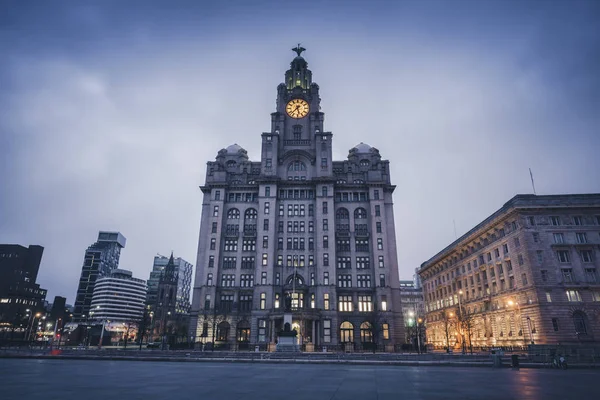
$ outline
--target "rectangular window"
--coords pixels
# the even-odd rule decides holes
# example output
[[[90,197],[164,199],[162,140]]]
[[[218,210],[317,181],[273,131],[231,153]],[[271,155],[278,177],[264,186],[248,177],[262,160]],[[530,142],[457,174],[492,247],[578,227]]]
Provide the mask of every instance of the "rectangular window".
[[[269,221],[268,219],[264,219],[263,228],[264,231],[269,231]]]
[[[377,190],[374,190],[374,198],[375,200],[379,200],[379,190],[375,189]]]
[[[310,217],[314,216],[314,206],[313,204],[309,204],[308,209],[308,216]]]
[[[559,322],[558,318],[552,318],[552,323],[554,331],[559,331]]]
[[[266,293],[262,292],[264,293],[260,293],[260,308],[261,310],[265,310],[266,308]]]
[[[267,253],[263,253],[262,256],[262,264],[263,266],[267,266],[268,264],[268,255]]]
[[[223,269],[235,269],[236,267],[237,262],[237,258],[235,257],[223,257]]]
[[[564,263],[568,263],[570,262],[570,258],[569,253],[567,250],[559,250],[558,252],[557,250],[557,255],[559,262]]]
[[[227,252],[236,252],[237,250],[238,244],[238,240],[236,239],[226,239],[224,245],[224,251]]]
[[[323,339],[324,343],[330,343],[331,341],[331,320],[323,320]]]
[[[270,188],[271,187],[267,186],[265,188],[265,197],[270,197]]]
[[[278,224],[278,233],[283,233],[284,231],[284,223],[283,221],[279,221]]]
[[[219,201],[220,200],[220,196],[221,192],[218,190],[216,191],[215,192],[215,200]]]
[[[327,202],[323,202],[322,205],[323,214],[325,215],[328,214],[328,204]]]
[[[506,243],[504,244],[503,245],[503,254],[506,255],[510,252],[509,251],[508,244]]]
[[[381,217],[380,206],[380,205],[375,205],[375,216],[379,217],[380,215]]]
[[[515,240],[514,241],[515,247],[520,247],[520,241],[518,237],[513,239]]]
[[[378,263],[380,268],[384,268],[384,256],[378,256]]]
[[[243,239],[242,246],[242,251],[255,251],[256,249],[256,240],[254,239]],[[237,248],[237,240],[236,242],[236,250]]]
[[[357,275],[357,287],[362,288],[370,288],[371,286],[371,275]]]
[[[264,205],[264,214],[267,215],[270,213],[270,202],[265,202]]]
[[[554,233],[553,235],[554,243],[557,244],[564,244],[564,237],[563,233]]]
[[[255,257],[251,256],[247,257],[247,256],[243,257],[242,256],[242,260],[241,267],[243,269],[253,269],[255,265]]]
[[[219,213],[219,206],[217,205],[218,206],[214,206],[213,211],[213,217],[218,217]]]
[[[328,231],[328,221],[327,219],[323,219],[323,231]]]
[[[581,254],[581,258],[584,263],[589,263],[593,262],[593,260],[592,251],[588,250],[582,250],[580,254]]]
[[[529,283],[528,282],[526,273],[522,273],[522,285],[525,286]]]
[[[535,226],[535,218],[533,216],[529,216],[531,217],[528,217],[528,221],[530,226]]]
[[[551,301],[552,303],[551,293],[550,291],[546,291],[545,293],[546,297],[546,301],[550,303]]]
[[[561,271],[564,283],[572,283],[573,281],[573,270],[569,268],[565,269],[562,269]]]
[[[596,269],[594,268],[586,268],[585,271],[586,282],[591,283],[595,283],[597,282],[597,278]]]
[[[308,231],[309,233],[313,233],[314,231],[314,221],[309,221],[308,224]]]
[[[314,240],[313,238],[309,238],[308,243],[308,250],[314,250]]]
[[[370,267],[370,257],[356,257],[356,268],[359,269],[369,269]]]
[[[567,300],[570,302],[582,302],[581,297],[578,290],[566,290],[566,292]]]
[[[389,324],[387,323],[383,323],[382,326],[382,335],[384,340],[389,340],[390,337],[389,332]]]
[[[211,233],[217,233],[218,222],[217,224],[217,222],[213,222],[212,224],[212,228]]]
[[[543,282],[547,282],[548,280],[548,271],[546,270],[540,270],[541,276],[541,278]]]
[[[338,287],[343,288],[351,288],[352,286],[352,276],[350,275],[338,275]]]
[[[215,238],[211,238],[210,245],[210,250],[215,250],[216,246],[216,240]]]
[[[347,269],[351,268],[351,257],[338,257],[337,260],[337,268],[343,269]]]
[[[585,232],[583,233],[576,233],[576,239],[578,244],[584,244],[588,243],[588,241],[586,233]]]
[[[382,233],[382,227],[381,222],[376,222],[376,233]]]
[[[208,274],[207,275],[207,286],[212,286],[213,282],[213,275],[214,274],[210,273]]]
[[[367,295],[363,296],[358,296],[358,304],[359,312],[371,312],[372,310],[372,297]]]
[[[377,249],[379,250],[383,250],[383,240],[382,238],[378,238],[377,241]]]
[[[275,285],[280,285],[280,274],[278,271],[275,275]]]
[[[346,295],[341,295],[339,296],[338,297],[338,311],[341,312],[353,312],[352,296]]]
[[[325,235],[323,237],[323,248],[326,249],[328,248],[328,237],[329,236]]]
[[[267,158],[266,160],[265,158],[265,168],[270,169],[272,166],[272,160],[271,158]]]
[[[323,284],[325,285],[329,285],[329,272],[324,272],[323,275]]]
[[[267,272],[262,272],[261,275],[261,285],[266,285],[267,283]]]
[[[592,301],[596,302],[600,302],[600,291],[596,290],[594,291],[592,291]]]
[[[561,224],[560,218],[557,216],[551,216],[550,218],[552,226],[560,226]]]
[[[383,295],[381,297],[381,311],[387,311],[387,296]]]
[[[496,248],[495,250],[494,248],[494,253],[496,258],[499,258],[500,257],[500,253],[498,248]]]
[[[258,342],[266,342],[267,322],[265,319],[259,319],[258,322]]]
[[[329,256],[326,252],[324,255],[323,253],[323,266],[329,266]]]
[[[323,168],[327,168],[328,163],[327,162],[327,158],[322,158],[321,161],[321,167]]]

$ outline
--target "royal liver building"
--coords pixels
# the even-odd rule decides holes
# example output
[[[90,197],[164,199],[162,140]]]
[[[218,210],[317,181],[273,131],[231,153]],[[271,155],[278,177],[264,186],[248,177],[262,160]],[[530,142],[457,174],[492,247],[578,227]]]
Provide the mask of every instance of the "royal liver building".
[[[191,335],[197,343],[214,343],[215,347],[244,348],[250,345],[273,348],[283,327],[284,307],[291,305],[294,327],[303,350],[342,347],[346,350],[372,349],[374,345],[389,350],[405,341],[400,300],[392,194],[395,188],[390,182],[389,161],[382,160],[378,150],[362,143],[350,149],[347,160],[332,161],[332,133],[325,130],[324,115],[320,107],[319,86],[312,81],[312,73],[301,54],[305,49],[298,46],[293,50],[297,53],[277,90],[277,108],[271,115],[271,130],[262,134],[262,152],[260,161],[250,161],[246,151],[236,143],[219,151],[215,161],[208,163],[206,182],[201,188],[204,195],[191,318]]]

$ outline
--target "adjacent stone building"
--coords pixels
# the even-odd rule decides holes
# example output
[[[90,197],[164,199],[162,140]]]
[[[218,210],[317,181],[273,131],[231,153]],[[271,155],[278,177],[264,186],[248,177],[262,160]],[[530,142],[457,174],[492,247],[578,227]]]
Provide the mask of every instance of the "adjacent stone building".
[[[371,347],[375,344],[390,346],[404,342],[404,329],[401,310],[392,195],[395,188],[390,179],[389,162],[382,159],[377,149],[362,143],[351,149],[346,160],[332,160],[332,133],[325,130],[324,115],[320,107],[319,86],[314,82],[306,61],[300,54],[305,49],[296,47],[297,53],[277,90],[276,110],[271,115],[271,129],[261,135],[261,161],[250,161],[246,150],[235,144],[219,151],[215,161],[208,163],[202,210],[199,246],[191,315],[191,336],[198,342],[213,342],[223,344],[275,343],[282,326],[285,297],[290,297],[293,310],[293,327],[298,331],[301,343],[311,346],[346,344],[357,349]]]
[[[596,341],[600,338],[600,286],[598,274],[600,251],[600,194],[532,196],[518,194],[493,214],[422,265],[419,272],[423,284],[427,316],[427,337],[429,344],[437,348],[469,346],[517,346],[531,344],[560,344]]]

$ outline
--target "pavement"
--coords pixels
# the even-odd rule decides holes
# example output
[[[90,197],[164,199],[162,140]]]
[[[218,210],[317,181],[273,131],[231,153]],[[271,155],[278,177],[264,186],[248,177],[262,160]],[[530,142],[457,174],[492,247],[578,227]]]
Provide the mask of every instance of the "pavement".
[[[1,400],[103,399],[118,398],[153,400],[158,399],[218,399],[271,400],[308,399],[312,400],[331,399],[391,400],[406,399],[553,399],[596,398],[600,370],[584,370],[464,368],[424,367],[412,366],[307,364],[227,363],[220,362],[202,363],[177,362],[159,363],[132,361],[109,361],[42,359],[5,359],[0,359]]]

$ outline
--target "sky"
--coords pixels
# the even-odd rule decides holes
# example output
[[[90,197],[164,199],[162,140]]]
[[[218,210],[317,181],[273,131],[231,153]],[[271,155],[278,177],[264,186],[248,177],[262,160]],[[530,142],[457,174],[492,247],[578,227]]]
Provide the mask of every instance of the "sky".
[[[600,193],[600,1],[531,1],[295,1],[24,1],[0,0],[0,243],[45,246],[38,282],[48,290],[48,300],[60,294],[73,304],[85,249],[95,241],[99,230],[120,231],[127,239],[120,266],[147,280],[156,253],[179,256],[195,264],[202,198],[198,186],[204,183],[207,161],[213,160],[219,150],[235,142],[244,147],[253,161],[260,158],[261,133],[270,129],[270,113],[275,110],[276,89],[295,54],[289,50],[300,42],[321,94],[326,129],[333,132],[334,159],[345,159],[350,148],[363,141],[377,148],[391,164],[400,279],[412,279],[414,269],[502,206],[517,193],[532,193],[529,167],[533,172],[537,194]]]

